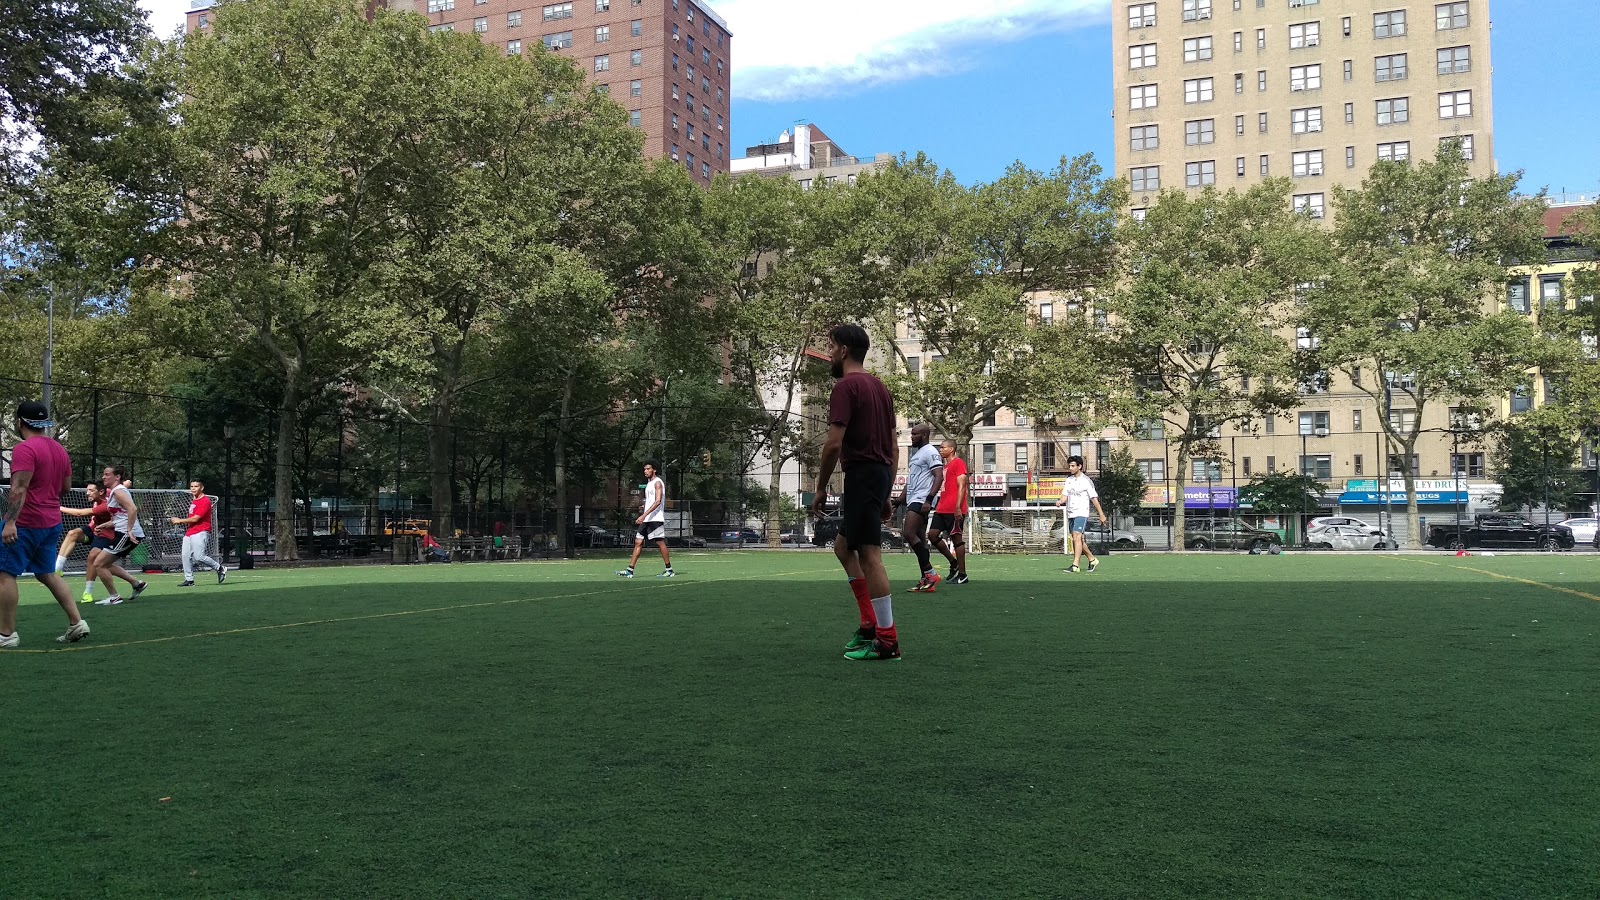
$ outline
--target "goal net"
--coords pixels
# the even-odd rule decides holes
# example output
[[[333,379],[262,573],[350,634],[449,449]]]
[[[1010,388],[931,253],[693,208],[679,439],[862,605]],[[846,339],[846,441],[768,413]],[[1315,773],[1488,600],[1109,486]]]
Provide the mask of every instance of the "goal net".
[[[130,492],[138,511],[138,519],[144,530],[145,538],[124,560],[123,566],[131,571],[151,567],[169,571],[181,568],[182,543],[186,526],[172,525],[169,520],[174,517],[187,517],[192,498],[188,491],[132,488]],[[89,541],[79,539],[65,567],[66,574],[82,574],[85,570]],[[91,505],[82,487],[76,487],[62,496],[62,507],[87,508]],[[63,515],[64,534],[74,528],[89,524],[86,516]],[[9,487],[0,488],[0,510],[9,496]],[[215,556],[215,534],[216,524],[214,520],[211,555]],[[213,510],[217,509],[217,498],[212,496]]]
[[[969,508],[970,516],[966,538],[974,551],[986,553],[1063,553],[1066,548],[1063,510],[1056,508]]]

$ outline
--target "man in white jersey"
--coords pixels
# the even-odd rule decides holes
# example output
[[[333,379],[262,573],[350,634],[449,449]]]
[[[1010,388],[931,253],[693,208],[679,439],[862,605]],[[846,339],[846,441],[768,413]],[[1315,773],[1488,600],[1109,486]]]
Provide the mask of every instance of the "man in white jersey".
[[[906,509],[903,531],[903,536],[919,562],[920,580],[910,591],[924,593],[934,592],[941,578],[933,569],[927,536],[927,524],[932,514],[934,499],[942,483],[943,459],[937,450],[930,444],[931,426],[927,423],[916,423],[911,426],[912,447],[908,457],[907,480],[901,500]]]
[[[1095,572],[1099,561],[1088,547],[1084,532],[1086,528],[1091,503],[1103,527],[1108,521],[1099,502],[1097,492],[1091,479],[1082,472],[1084,463],[1082,456],[1074,455],[1067,459],[1068,475],[1063,483],[1062,492],[1057,507],[1066,506],[1067,540],[1071,542],[1073,557],[1072,565],[1065,571],[1069,573],[1079,573],[1079,558],[1086,554],[1088,558],[1088,572]]]
[[[101,557],[100,569],[127,582],[132,586],[131,600],[137,598],[148,586],[147,582],[135,578],[119,565],[146,536],[138,518],[138,509],[134,502],[123,471],[120,467],[107,466],[102,472],[102,481],[108,490],[107,505],[112,514],[112,522],[116,539],[112,548]],[[119,605],[124,599],[116,593],[101,600],[96,605]]]
[[[619,577],[634,578],[634,570],[646,541],[654,541],[658,546],[665,568],[658,577],[665,578],[675,577],[665,538],[665,487],[653,463],[646,463],[644,467],[645,478],[643,511],[636,519],[637,531],[632,555],[628,567],[618,572]]]

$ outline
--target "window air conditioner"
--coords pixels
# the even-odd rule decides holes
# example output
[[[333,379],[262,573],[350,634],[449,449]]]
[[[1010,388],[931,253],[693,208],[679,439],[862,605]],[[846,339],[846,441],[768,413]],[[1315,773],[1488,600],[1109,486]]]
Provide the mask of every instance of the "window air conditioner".
[[[1329,437],[1329,429],[1319,427],[1314,430],[1314,436],[1321,438]]]
[[[995,470],[995,464],[991,463],[983,463],[983,473],[993,473]]]

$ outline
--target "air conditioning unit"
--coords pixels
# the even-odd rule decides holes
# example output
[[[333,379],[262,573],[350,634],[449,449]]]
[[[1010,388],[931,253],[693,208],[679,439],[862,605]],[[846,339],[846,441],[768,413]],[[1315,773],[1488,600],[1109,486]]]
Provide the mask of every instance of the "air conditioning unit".
[[[1323,174],[1323,168],[1320,166],[1312,166],[1308,168],[1308,174],[1312,176],[1319,176]]]
[[[673,34],[672,39],[674,42],[678,42],[680,39],[678,34]]]
[[[1313,435],[1320,438],[1324,438],[1329,436],[1329,429],[1325,428],[1316,428]]]
[[[1145,17],[1142,22],[1142,27],[1154,27],[1156,23],[1156,20],[1154,16]]]
[[[983,473],[995,473],[995,464],[991,463],[984,463],[983,466]]]
[[[1319,38],[1307,38],[1305,42],[1305,47],[1315,47],[1319,45]]]
[[[1211,14],[1210,10],[1204,10],[1200,11],[1197,17],[1198,20],[1208,20],[1211,18]]]

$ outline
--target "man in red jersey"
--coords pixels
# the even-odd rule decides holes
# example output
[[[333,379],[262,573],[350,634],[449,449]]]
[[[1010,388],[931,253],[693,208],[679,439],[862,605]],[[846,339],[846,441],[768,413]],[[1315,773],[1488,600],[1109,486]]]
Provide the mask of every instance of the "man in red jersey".
[[[65,449],[44,432],[54,425],[44,404],[28,400],[19,405],[13,424],[16,432],[24,438],[12,451],[10,489],[0,529],[0,649],[16,648],[20,642],[15,623],[19,599],[17,578],[27,571],[49,590],[65,612],[70,626],[56,641],[72,644],[89,635],[90,628],[78,613],[77,606],[63,578],[55,570],[55,554],[63,529],[60,500],[70,483],[70,461]]]
[[[170,517],[169,522],[174,525],[186,526],[185,536],[182,545],[182,563],[184,578],[181,587],[194,586],[194,564],[199,563],[215,571],[218,584],[224,583],[228,572],[227,568],[208,555],[212,526],[213,504],[204,491],[203,482],[194,480],[188,485],[192,500],[188,515],[184,517]]]
[[[947,580],[953,584],[967,584],[968,580],[965,566],[966,554],[963,538],[963,525],[967,512],[968,488],[969,479],[966,464],[957,454],[957,447],[954,441],[946,439],[941,443],[939,451],[944,460],[943,485],[936,501],[928,539],[946,558],[951,566]]]
[[[838,379],[830,398],[828,435],[821,454],[813,512],[822,515],[829,484],[836,465],[844,470],[845,484],[839,512],[841,520],[833,548],[849,578],[849,584],[857,602],[861,625],[846,647],[846,658],[858,661],[895,660],[902,658],[892,611],[891,587],[881,556],[882,523],[891,517],[890,500],[898,454],[895,444],[895,415],[893,399],[883,383],[863,369],[870,342],[867,332],[858,325],[836,325],[829,334],[833,376]]]

